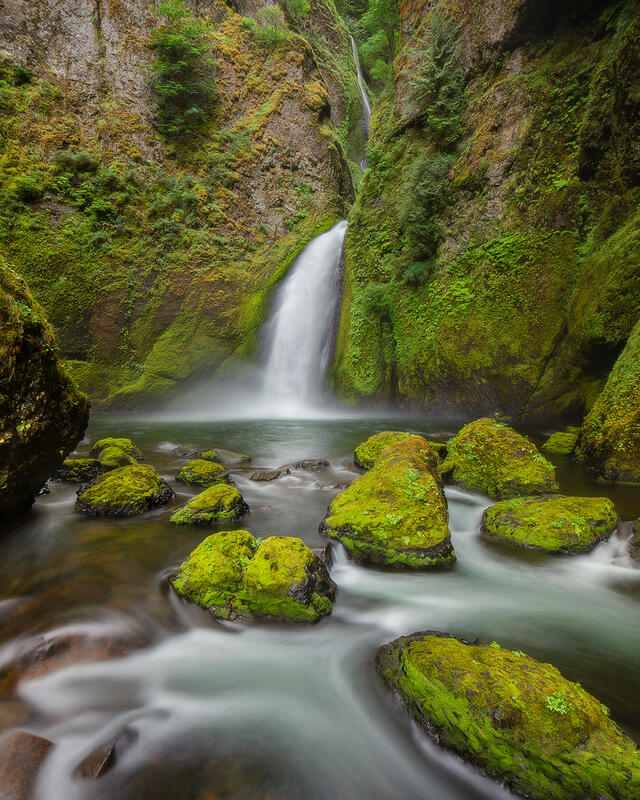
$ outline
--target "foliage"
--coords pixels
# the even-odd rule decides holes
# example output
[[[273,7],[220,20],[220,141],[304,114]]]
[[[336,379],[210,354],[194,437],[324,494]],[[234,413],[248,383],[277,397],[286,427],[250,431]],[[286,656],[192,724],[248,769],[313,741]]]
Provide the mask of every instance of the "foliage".
[[[561,715],[565,715],[573,708],[572,704],[568,702],[564,695],[558,691],[546,697],[546,704],[549,710],[550,710]]]
[[[307,18],[311,12],[309,0],[286,0],[287,9],[294,19]]]
[[[182,0],[163,0],[154,12],[158,16],[165,16],[167,20],[151,31],[150,46],[157,56],[151,65],[151,85],[158,102],[156,128],[167,137],[177,137],[195,133],[203,121],[207,119],[212,110],[215,94],[214,84],[211,75],[215,64],[208,55],[207,26],[188,10]]]
[[[256,19],[244,18],[243,25],[251,31],[259,45],[264,49],[268,51],[276,50],[287,42],[289,35],[289,31],[283,11],[277,6],[272,6],[261,7],[256,13]]]

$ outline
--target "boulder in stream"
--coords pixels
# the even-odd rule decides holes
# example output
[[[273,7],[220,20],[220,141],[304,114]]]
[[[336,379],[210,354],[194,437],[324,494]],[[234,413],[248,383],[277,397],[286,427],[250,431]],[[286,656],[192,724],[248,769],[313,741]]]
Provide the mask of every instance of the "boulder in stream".
[[[400,638],[379,649],[377,657],[378,670],[385,682],[399,693],[414,717],[441,743],[524,796],[544,800],[582,800],[596,797],[600,800],[636,800],[640,795],[640,754],[633,743],[609,717],[608,709],[576,683],[567,679],[552,665],[541,663],[519,651],[511,651],[485,641],[468,642],[445,633],[429,631]]]
[[[542,450],[547,453],[555,455],[571,455],[575,448],[578,440],[579,428],[568,428],[567,430],[553,433],[542,446]]]
[[[298,460],[285,465],[279,468],[281,470],[294,470],[315,471],[319,471],[330,468],[330,464],[328,460],[324,459],[318,459],[309,458]]]
[[[201,542],[182,564],[171,582],[176,592],[186,599],[210,611],[217,618],[230,619],[260,617],[297,622],[314,622],[331,612],[336,589],[323,562],[298,538],[277,536],[261,541],[247,531],[223,531],[211,535]]]
[[[557,494],[517,498],[501,501],[484,511],[481,527],[482,536],[487,540],[503,542],[524,548],[562,554],[588,552],[612,533],[618,524],[618,519],[614,504],[608,498],[596,497],[569,497]]]
[[[202,453],[201,458],[218,462],[226,466],[238,466],[251,462],[251,457],[245,454],[220,448],[206,450]]]
[[[371,469],[354,481],[334,499],[320,528],[321,532],[341,542],[351,556],[360,561],[402,568],[422,569],[452,563],[455,557],[448,526],[447,504],[437,470],[437,455],[422,437],[411,435],[391,444],[379,455]]]
[[[235,520],[250,510],[239,491],[233,486],[223,483],[218,483],[206,489],[197,495],[185,505],[178,509],[171,517],[170,522],[179,525],[210,526],[221,520]]]
[[[357,467],[364,470],[372,468],[375,462],[382,452],[384,450],[391,445],[412,435],[406,432],[392,431],[383,431],[371,436],[364,442],[357,446],[354,452],[354,462]]]
[[[463,488],[484,493],[495,499],[502,499],[535,494],[546,494],[558,491],[554,467],[539,452],[533,443],[510,427],[489,418],[482,418],[464,426],[448,445],[448,454],[441,467],[441,474]]]
[[[52,480],[59,482],[82,483],[87,483],[107,471],[108,468],[97,459],[91,458],[66,458],[59,470],[54,474]]]
[[[204,487],[209,487],[221,483],[232,483],[230,475],[222,465],[213,461],[203,459],[195,459],[183,466],[176,476],[176,480],[181,483]]]
[[[267,482],[275,480],[284,475],[290,475],[290,469],[275,469],[273,470],[260,470],[254,473],[250,476],[250,480],[257,482]]]
[[[21,730],[4,733],[0,738],[0,800],[32,800],[39,768],[46,757],[53,744],[50,740]]]
[[[151,465],[137,464],[133,466],[120,467],[101,476],[79,489],[75,506],[76,510],[91,516],[126,517],[134,516],[167,504],[174,497],[174,492]]]
[[[139,448],[135,445],[131,439],[122,437],[120,438],[108,437],[98,440],[92,447],[90,451],[90,456],[98,458],[105,449],[112,447],[116,447],[123,451],[137,461],[142,460],[143,455]]]
[[[138,461],[122,449],[116,446],[108,446],[101,451],[98,457],[99,462],[108,470],[124,466],[135,465]]]

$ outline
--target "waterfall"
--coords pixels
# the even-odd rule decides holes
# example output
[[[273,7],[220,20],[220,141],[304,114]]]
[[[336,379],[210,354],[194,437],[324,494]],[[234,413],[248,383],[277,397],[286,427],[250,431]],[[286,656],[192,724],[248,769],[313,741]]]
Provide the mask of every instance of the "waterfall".
[[[370,127],[371,111],[361,67],[357,47],[354,38],[351,36],[351,41],[353,56],[356,68],[357,79],[362,101],[363,110],[362,125],[366,140],[368,139]],[[361,164],[362,170],[366,169],[367,165],[366,157],[363,157]]]
[[[314,239],[298,257],[277,296],[274,311],[266,329],[267,354],[261,402],[276,416],[301,416],[322,406],[326,375],[332,355],[332,330],[339,310],[340,294],[340,264],[347,223],[343,220],[327,232]]]

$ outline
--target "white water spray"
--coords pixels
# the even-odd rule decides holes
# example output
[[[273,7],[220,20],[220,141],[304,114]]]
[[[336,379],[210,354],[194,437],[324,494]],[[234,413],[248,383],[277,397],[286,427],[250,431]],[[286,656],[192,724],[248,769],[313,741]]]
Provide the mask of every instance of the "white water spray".
[[[340,300],[339,269],[347,223],[343,220],[327,232],[314,239],[298,257],[277,298],[275,308],[267,329],[267,355],[262,395],[264,404],[278,416],[302,416],[322,404],[326,376],[332,353],[332,328],[335,322]]]
[[[351,41],[353,56],[356,68],[357,79],[360,91],[362,101],[363,109],[362,125],[365,136],[365,141],[369,137],[371,114],[370,105],[363,76],[357,48],[355,41],[351,36]],[[362,170],[366,169],[367,165],[366,157],[363,157],[361,164]]]

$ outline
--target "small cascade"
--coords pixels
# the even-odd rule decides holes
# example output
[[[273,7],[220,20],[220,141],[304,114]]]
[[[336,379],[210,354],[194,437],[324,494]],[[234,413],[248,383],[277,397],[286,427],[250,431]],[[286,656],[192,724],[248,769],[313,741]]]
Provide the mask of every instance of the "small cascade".
[[[332,332],[339,309],[340,297],[340,264],[347,223],[343,221],[312,241],[299,256],[278,294],[272,316],[267,326],[267,354],[261,404],[273,416],[303,416],[321,407],[325,389],[325,381],[331,358],[333,341]]]
[[[353,56],[356,68],[357,79],[362,100],[363,110],[362,125],[365,137],[365,142],[369,138],[371,111],[361,67],[357,46],[353,37],[351,37],[351,41]],[[363,157],[361,164],[362,170],[366,169],[367,165],[366,157]]]

